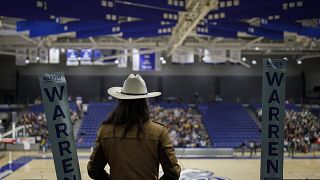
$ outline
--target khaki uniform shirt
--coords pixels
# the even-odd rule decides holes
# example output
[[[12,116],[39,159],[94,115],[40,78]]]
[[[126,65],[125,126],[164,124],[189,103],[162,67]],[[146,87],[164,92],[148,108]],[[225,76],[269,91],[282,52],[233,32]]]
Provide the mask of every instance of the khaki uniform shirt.
[[[124,127],[117,127],[114,135],[113,132],[113,125],[107,125],[103,124],[99,129],[95,147],[90,157],[90,160],[87,167],[89,176],[94,179],[128,180],[158,180],[159,164],[160,163],[165,174],[159,179],[179,179],[181,169],[178,163],[173,146],[165,126],[161,124],[151,121],[149,121],[144,124],[144,135],[140,135],[140,140],[137,139],[137,128],[135,127],[128,132],[125,138],[122,139]],[[110,176],[104,169],[107,163],[110,167]]]

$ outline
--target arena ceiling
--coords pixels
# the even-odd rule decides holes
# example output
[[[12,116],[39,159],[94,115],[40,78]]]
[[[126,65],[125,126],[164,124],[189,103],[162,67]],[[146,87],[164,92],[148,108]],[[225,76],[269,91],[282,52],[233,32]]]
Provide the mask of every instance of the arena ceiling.
[[[86,48],[113,49],[147,48],[153,51],[162,51],[166,56],[170,56],[177,49],[199,53],[201,48],[215,47],[240,48],[245,54],[297,54],[313,57],[318,55],[320,51],[320,1],[312,0],[177,0],[52,0],[11,0],[1,2],[0,11],[0,53],[14,55],[14,49],[24,47]]]

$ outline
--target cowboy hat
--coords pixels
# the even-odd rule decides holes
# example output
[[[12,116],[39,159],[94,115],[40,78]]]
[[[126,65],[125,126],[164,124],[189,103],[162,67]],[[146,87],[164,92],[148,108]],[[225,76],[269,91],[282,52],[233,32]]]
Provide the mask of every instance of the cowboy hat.
[[[161,92],[152,92],[148,93],[147,88],[145,82],[139,74],[135,75],[134,74],[130,74],[123,84],[123,87],[112,87],[107,90],[108,94],[118,99],[137,99],[154,97],[162,95],[161,94]]]

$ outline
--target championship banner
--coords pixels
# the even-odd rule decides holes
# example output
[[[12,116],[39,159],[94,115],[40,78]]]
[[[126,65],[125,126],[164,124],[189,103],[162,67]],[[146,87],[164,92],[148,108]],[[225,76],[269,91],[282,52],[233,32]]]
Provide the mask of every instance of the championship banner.
[[[213,64],[217,64],[226,63],[227,52],[226,49],[222,49],[216,48],[214,49],[204,49],[204,55],[202,59],[204,63]]]
[[[46,64],[49,62],[49,53],[47,48],[40,48],[39,51],[39,56],[40,60],[39,58],[39,63]]]
[[[60,50],[57,48],[50,48],[49,51],[49,63],[52,64],[59,64],[60,60]]]
[[[142,51],[146,49],[142,49],[141,51],[137,49],[132,49],[132,70],[135,71],[157,71],[161,70],[161,66],[160,68],[159,65],[161,63],[157,63],[156,60],[159,59],[159,54],[155,52],[145,53]]]
[[[50,141],[52,146],[52,150],[54,161],[57,178],[59,180],[81,180],[80,170],[74,137],[73,129],[71,121],[68,102],[67,87],[66,80],[63,73],[58,72],[56,73],[46,73],[39,76],[39,80],[45,112],[49,134]]]
[[[36,48],[29,48],[28,51],[29,63],[37,63],[38,61],[37,56],[38,58],[38,49]]]
[[[284,128],[285,106],[285,91],[286,69],[287,60],[281,59],[274,60],[268,59],[263,59],[263,81],[262,104],[262,132],[261,153],[260,180],[283,180],[283,162],[284,140]]]
[[[92,65],[92,49],[81,49],[80,54],[80,64],[83,65]]]
[[[193,52],[187,52],[185,51],[177,50],[172,53],[172,63],[181,64],[193,64],[194,62],[194,56]]]
[[[77,66],[79,65],[78,56],[79,58],[78,54],[78,51],[74,49],[67,49],[66,56],[67,59],[66,64],[68,66]]]
[[[239,61],[237,62],[241,61],[241,49],[230,49],[229,52],[229,57],[235,61]]]
[[[128,55],[128,51],[126,48],[123,52],[123,54],[126,56],[120,57],[118,58],[119,62],[118,66],[117,64],[118,68],[127,68]]]
[[[27,49],[23,48],[25,49],[16,49],[16,65],[26,65],[27,53]]]

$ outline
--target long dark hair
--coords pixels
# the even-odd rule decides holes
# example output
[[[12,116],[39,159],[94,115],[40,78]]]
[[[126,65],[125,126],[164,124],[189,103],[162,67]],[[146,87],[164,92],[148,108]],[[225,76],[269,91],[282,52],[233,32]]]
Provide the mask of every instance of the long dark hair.
[[[114,125],[113,131],[114,137],[115,135],[115,131],[117,126],[124,126],[124,132],[122,138],[123,139],[127,135],[128,131],[134,127],[136,125],[138,129],[137,134],[138,139],[140,138],[140,134],[144,135],[143,124],[149,120],[149,109],[147,99],[137,99],[123,100],[119,99],[117,107],[112,111],[108,117],[107,121],[103,122],[103,124],[110,124]]]

